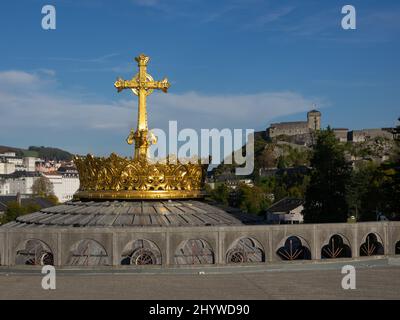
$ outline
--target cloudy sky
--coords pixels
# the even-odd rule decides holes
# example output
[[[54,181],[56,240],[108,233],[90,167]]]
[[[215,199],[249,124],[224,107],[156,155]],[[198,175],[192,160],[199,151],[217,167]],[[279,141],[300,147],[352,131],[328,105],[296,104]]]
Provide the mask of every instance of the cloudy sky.
[[[167,76],[172,85],[168,94],[156,93],[148,98],[149,127],[167,128],[169,120],[178,120],[178,128],[251,128],[262,131],[272,122],[302,120],[315,103],[322,112],[324,126],[359,128],[394,126],[399,115],[400,81],[400,5],[399,1],[375,0],[350,1],[357,11],[357,30],[341,29],[341,9],[348,1],[233,0],[229,1],[181,0],[80,0],[49,1],[57,10],[57,29],[44,31],[41,27],[43,1],[25,0],[2,3],[0,13],[0,144],[21,147],[32,145],[56,146],[77,153],[109,154],[112,150],[125,155],[131,154],[131,148],[124,142],[129,130],[136,125],[137,100],[130,91],[117,94],[112,84],[117,77],[131,78],[136,71],[135,56],[143,52],[151,57],[148,71],[156,80]]]

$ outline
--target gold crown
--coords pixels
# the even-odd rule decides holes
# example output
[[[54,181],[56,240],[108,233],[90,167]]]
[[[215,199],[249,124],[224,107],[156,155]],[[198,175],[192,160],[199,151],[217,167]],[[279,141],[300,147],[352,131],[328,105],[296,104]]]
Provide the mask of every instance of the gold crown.
[[[80,187],[78,191],[75,195],[75,199],[166,199],[189,198],[199,198],[205,196],[201,190],[204,184],[206,165],[202,165],[200,162],[183,164],[178,162],[174,163],[167,162],[165,163],[151,163],[146,160],[140,160],[124,158],[112,153],[109,158],[97,157],[88,154],[86,157],[75,157],[74,162],[79,173],[80,183]]]
[[[107,158],[94,157],[90,155],[83,157],[75,157],[74,161],[79,173],[80,185],[78,192],[74,195],[74,199],[162,199],[197,198],[205,196],[201,190],[204,184],[206,165],[202,165],[200,160],[183,163],[173,161],[168,157],[166,163],[152,163],[148,157],[149,146],[156,141],[149,136],[147,121],[146,98],[155,90],[161,90],[166,93],[170,85],[166,77],[161,81],[155,81],[147,72],[147,65],[150,58],[142,54],[134,59],[138,62],[139,72],[130,80],[119,79],[113,84],[118,92],[128,89],[132,90],[134,94],[138,96],[138,125],[136,131],[132,130],[127,139],[128,144],[135,143],[134,159],[123,158],[113,153]]]

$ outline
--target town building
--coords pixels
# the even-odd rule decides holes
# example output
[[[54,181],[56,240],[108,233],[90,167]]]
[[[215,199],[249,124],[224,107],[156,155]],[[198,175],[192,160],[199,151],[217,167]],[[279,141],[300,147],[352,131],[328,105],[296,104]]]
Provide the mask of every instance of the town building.
[[[18,157],[15,152],[6,152],[0,154],[0,195],[16,196],[18,194],[24,195],[33,195],[32,186],[36,180],[43,176],[48,178],[53,187],[54,193],[61,203],[72,199],[73,195],[79,187],[79,181],[78,172],[71,162],[47,161],[34,157]]]
[[[75,167],[60,167],[57,172],[53,172],[41,173],[44,177],[48,178],[53,187],[53,191],[54,195],[58,198],[59,202],[64,202],[72,200],[74,194],[79,188],[79,177],[78,172]]]
[[[303,206],[304,200],[295,198],[286,197],[271,205],[266,211],[266,217],[267,223],[274,224],[299,224],[304,222],[304,217],[302,213],[304,208]]]
[[[36,172],[16,171],[11,174],[0,175],[0,195],[17,195],[18,193],[22,195],[32,195],[32,187],[36,179],[40,178],[40,174]]]

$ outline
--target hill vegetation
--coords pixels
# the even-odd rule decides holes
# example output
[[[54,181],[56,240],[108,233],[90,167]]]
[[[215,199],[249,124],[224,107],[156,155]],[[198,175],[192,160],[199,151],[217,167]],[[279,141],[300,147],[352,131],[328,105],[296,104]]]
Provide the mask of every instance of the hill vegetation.
[[[69,161],[73,159],[73,154],[61,149],[57,148],[40,146],[41,147],[35,146],[30,146],[26,149],[12,147],[6,146],[0,146],[0,153],[9,152],[15,152],[18,157],[29,157],[27,156],[42,158],[40,159],[48,160]]]
[[[256,133],[254,146],[255,160],[254,171],[251,176],[245,177],[235,176],[235,165],[221,165],[213,171],[215,190],[209,190],[210,196],[216,201],[236,207],[253,214],[263,214],[266,208],[275,202],[287,196],[306,200],[304,213],[306,222],[322,223],[327,222],[345,222],[348,217],[354,217],[359,221],[373,221],[385,217],[389,219],[400,219],[400,125],[395,130],[395,140],[377,138],[361,143],[342,143],[337,140],[333,131],[329,128],[319,131],[314,138],[314,144],[309,147],[298,145],[285,141],[271,141],[261,133]],[[232,181],[247,178],[252,180],[254,187],[242,183],[236,183],[234,188],[228,188]],[[220,185],[228,183],[227,187]]]

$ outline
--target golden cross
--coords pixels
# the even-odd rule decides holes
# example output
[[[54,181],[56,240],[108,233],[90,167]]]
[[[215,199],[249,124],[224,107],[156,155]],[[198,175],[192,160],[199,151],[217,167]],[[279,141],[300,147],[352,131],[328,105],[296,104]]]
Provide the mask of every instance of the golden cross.
[[[136,133],[132,130],[127,140],[130,145],[135,140],[135,159],[143,158],[143,157],[147,158],[148,148],[151,142],[148,136],[147,114],[146,107],[146,97],[152,93],[155,89],[159,89],[166,93],[170,85],[166,77],[160,81],[155,81],[147,72],[147,65],[150,59],[147,55],[142,54],[134,59],[138,62],[139,72],[130,80],[125,80],[118,78],[114,85],[120,93],[123,89],[131,89],[138,98],[138,120]]]

